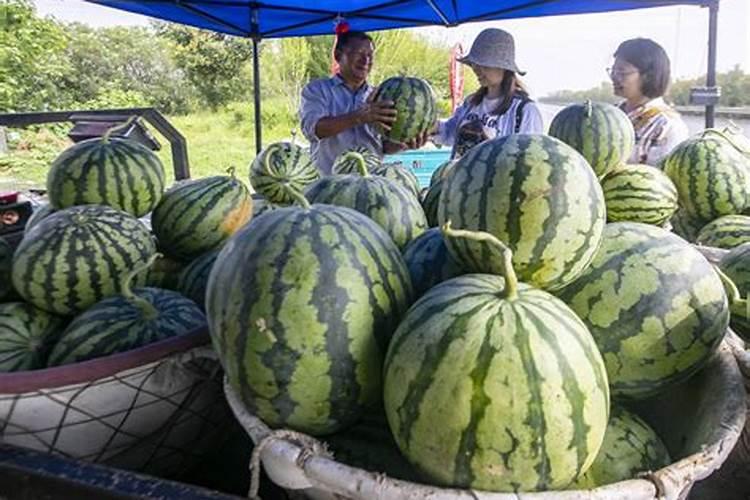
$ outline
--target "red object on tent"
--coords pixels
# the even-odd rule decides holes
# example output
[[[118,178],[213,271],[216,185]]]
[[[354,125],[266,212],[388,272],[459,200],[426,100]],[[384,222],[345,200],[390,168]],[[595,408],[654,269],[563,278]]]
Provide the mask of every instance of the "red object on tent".
[[[451,53],[449,67],[449,72],[450,92],[452,104],[452,112],[456,109],[460,103],[463,97],[464,82],[463,71],[463,67],[457,59],[463,55],[462,45],[457,44],[452,48]]]
[[[340,17],[338,17],[335,22],[335,26],[334,30],[335,34],[331,54],[331,75],[337,74],[339,70],[339,66],[335,58],[335,48],[338,40],[338,36],[349,31],[350,27],[348,23]]]

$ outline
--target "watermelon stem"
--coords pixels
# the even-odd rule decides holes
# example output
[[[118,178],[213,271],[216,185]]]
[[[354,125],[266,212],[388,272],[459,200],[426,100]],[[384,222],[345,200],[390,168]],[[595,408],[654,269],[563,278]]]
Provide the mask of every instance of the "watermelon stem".
[[[452,229],[450,219],[440,228],[445,238],[462,238],[476,242],[485,242],[499,250],[503,256],[503,277],[505,281],[505,286],[503,290],[499,297],[511,300],[517,297],[518,280],[512,264],[512,252],[509,247],[492,234],[484,231],[473,231],[456,229]]]
[[[701,135],[701,138],[705,137],[708,134],[714,134],[719,136],[727,142],[732,146],[738,151],[744,155],[748,153],[748,151],[739,145],[728,135],[723,131],[718,129],[712,128],[708,128],[710,129],[705,129]]]
[[[736,310],[744,308],[746,319],[750,319],[750,302],[747,298],[743,298],[738,288],[732,279],[728,276],[717,266],[712,266],[717,273],[727,294],[730,308]]]
[[[360,176],[365,177],[369,177],[369,174],[364,156],[360,153],[355,151],[351,151],[345,154],[347,158],[353,158],[356,162],[356,167]]]
[[[148,321],[157,318],[159,314],[158,310],[148,301],[134,294],[131,288],[132,281],[136,275],[152,266],[156,259],[163,255],[159,253],[155,253],[144,263],[137,264],[124,278],[121,284],[121,294],[125,299],[134,304],[141,309],[144,319]]]
[[[231,167],[227,168],[226,172],[234,179],[236,178],[236,167],[234,166],[229,166]]]
[[[303,193],[296,189],[291,185],[287,182],[282,182],[281,186],[294,201],[300,206],[304,209],[310,209],[311,205]]]
[[[137,119],[137,115],[131,115],[123,124],[117,125],[106,130],[105,134],[102,136],[101,143],[108,143],[112,134],[121,130],[129,128],[133,122]]]
[[[592,116],[593,112],[593,108],[592,101],[588,99],[584,101],[584,115],[586,118],[590,118]]]

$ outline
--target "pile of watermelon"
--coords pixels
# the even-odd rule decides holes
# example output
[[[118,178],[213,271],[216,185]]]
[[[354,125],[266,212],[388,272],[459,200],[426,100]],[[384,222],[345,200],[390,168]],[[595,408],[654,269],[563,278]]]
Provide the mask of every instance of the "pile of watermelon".
[[[632,403],[658,397],[702,370],[723,339],[736,297],[728,297],[722,277],[692,244],[669,230],[668,222],[681,206],[680,183],[657,167],[623,164],[633,147],[633,128],[623,113],[613,106],[589,103],[562,112],[551,136],[520,134],[482,143],[437,170],[428,189],[418,194],[407,172],[365,149],[346,151],[337,158],[331,176],[318,179],[307,157],[287,144],[268,150],[277,160],[255,160],[250,179],[265,207],[218,252],[206,288],[206,311],[212,340],[230,384],[248,410],[274,428],[289,428],[325,438],[339,459],[349,464],[433,485],[510,492],[589,488],[627,479],[670,464],[669,452],[653,429],[633,411]]]
[[[659,168],[623,164],[633,147],[632,125],[617,107],[589,102],[560,112],[549,135],[518,134],[478,144],[434,173],[430,187],[420,194],[413,174],[401,166],[383,164],[379,155],[362,148],[341,153],[330,176],[320,177],[306,149],[287,141],[269,145],[249,166],[253,195],[231,175],[179,183],[163,194],[150,180],[137,197],[121,193],[123,183],[106,181],[106,167],[91,167],[91,153],[68,156],[55,166],[74,170],[57,178],[78,178],[73,192],[51,197],[52,214],[36,221],[12,257],[0,245],[0,272],[11,272],[20,301],[9,314],[27,331],[24,356],[39,366],[81,361],[78,350],[100,356],[104,347],[120,350],[159,339],[143,325],[161,317],[170,323],[159,332],[185,331],[203,306],[213,345],[230,385],[247,409],[273,428],[288,428],[324,438],[343,462],[438,486],[505,492],[539,491],[597,487],[669,465],[670,452],[632,404],[664,394],[702,370],[722,340],[733,314],[745,303],[696,247],[668,224],[679,215],[686,225],[702,220],[701,242],[736,241],[747,209],[746,160],[727,138],[710,131],[683,144]],[[401,104],[407,118],[398,126],[398,134],[419,133],[433,117],[430,88],[406,79],[390,81],[384,96]],[[743,291],[750,245],[737,247],[724,270]],[[122,152],[106,164],[123,177]],[[138,157],[134,169],[149,168],[153,161]],[[151,232],[137,217],[151,212]],[[112,325],[112,338],[93,325]],[[158,176],[134,170],[144,181]]]
[[[232,174],[182,182],[164,192],[164,168],[155,154],[135,141],[111,137],[109,132],[103,137],[83,141],[65,150],[52,164],[48,177],[49,204],[35,211],[17,248],[13,250],[1,239],[0,243],[0,372],[25,371],[70,364],[111,355],[205,328],[204,292],[212,259],[226,240],[252,217],[252,201],[249,189]]]

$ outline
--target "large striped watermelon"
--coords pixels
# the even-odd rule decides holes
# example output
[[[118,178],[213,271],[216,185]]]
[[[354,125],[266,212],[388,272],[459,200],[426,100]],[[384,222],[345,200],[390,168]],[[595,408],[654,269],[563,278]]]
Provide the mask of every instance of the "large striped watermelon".
[[[320,178],[318,171],[306,149],[293,143],[285,142],[277,142],[269,145],[254,159],[250,166],[250,182],[253,188],[270,202],[275,204],[288,205],[294,201],[294,197],[289,194],[288,187],[302,192],[307,185]]]
[[[750,203],[750,159],[744,156],[717,131],[709,128],[700,135],[687,140],[678,145],[664,160],[664,169],[677,188],[680,205],[692,219],[708,222],[723,215],[740,214]]]
[[[549,134],[561,140],[571,146],[583,155],[600,178],[611,170],[628,161],[635,144],[635,137],[632,123],[625,113],[613,105],[605,103],[587,101],[582,104],[571,104],[556,114],[549,127]]]
[[[364,163],[368,172],[382,164],[382,160],[380,156],[364,146],[360,146],[343,152],[336,157],[332,167],[332,173],[337,174],[358,174],[360,171],[360,164]]]
[[[400,162],[392,163],[383,163],[379,157],[364,147],[360,147],[343,153],[337,158],[337,162],[333,167],[333,173],[338,174],[354,174],[361,175],[360,163],[364,163],[369,174],[384,177],[392,180],[403,187],[412,192],[418,197],[419,195],[419,182],[416,176],[409,168],[403,167]]]
[[[580,154],[559,140],[543,135],[514,134],[497,140],[489,141],[475,147],[458,161],[444,181],[438,212],[440,225],[451,219],[455,227],[489,232],[509,246],[513,252],[514,266],[521,280],[548,290],[555,290],[572,281],[585,270],[599,246],[605,221],[605,203],[600,184],[591,168]],[[486,244],[467,241],[448,241],[448,249],[466,271],[498,273],[501,267],[490,258]]]
[[[154,210],[151,219],[152,229],[157,239],[160,250],[171,257],[184,260],[190,260],[219,247],[252,217],[252,200],[248,188],[239,180],[232,175],[219,175],[181,183],[167,191]]]
[[[457,160],[448,160],[437,167],[433,172],[430,179],[430,187],[444,178],[449,174]]]
[[[685,380],[703,366],[723,338],[729,322],[728,302],[720,278],[701,253],[684,240],[663,229],[651,225],[624,222],[608,224],[604,231],[603,243],[590,266],[579,278],[558,294],[588,326],[605,360],[613,396],[641,398],[658,393],[673,384]]]
[[[372,169],[370,173],[373,175],[381,176],[394,181],[398,184],[414,194],[419,199],[420,189],[419,182],[416,176],[412,170],[404,166],[400,163],[384,163]]]
[[[25,231],[28,231],[40,221],[55,212],[55,209],[48,203],[42,203],[34,208],[31,216],[28,220],[25,227]]]
[[[92,204],[107,205],[139,217],[151,211],[156,205],[163,193],[165,184],[163,167],[157,155],[148,148],[133,140],[118,138],[110,138],[108,132],[105,136],[82,141],[68,148],[53,162],[47,177],[47,189],[51,206],[56,209],[66,208],[77,205]]]
[[[13,251],[10,245],[4,239],[0,237],[0,302],[4,301],[13,294],[12,275],[12,267]]]
[[[671,463],[669,453],[665,445],[652,428],[638,416],[617,404],[612,404],[610,419],[606,430],[603,443],[596,458],[590,468],[579,478],[573,483],[572,488],[581,489],[591,489],[613,483],[637,478],[640,474],[644,474],[661,469]]]
[[[97,303],[73,319],[52,348],[49,357],[48,366],[57,366],[84,361],[130,350],[172,337],[189,333],[198,328],[205,327],[205,316],[194,302],[173,291],[147,287],[130,290],[125,288],[122,295],[111,296]]]
[[[105,297],[119,292],[123,276],[139,262],[145,261],[156,251],[154,242],[146,227],[131,215],[105,206],[93,205],[84,205],[61,210],[45,218],[25,234],[14,255],[12,278],[15,288],[25,300],[46,311],[63,315],[69,315],[82,311]]]
[[[750,243],[745,243],[734,248],[725,255],[721,260],[718,267],[733,281],[739,292],[742,299],[748,300],[750,297]],[[750,340],[750,312],[744,303],[739,303],[730,305],[731,317],[730,323],[733,330],[745,340]]]
[[[439,225],[438,212],[441,194],[443,189],[444,179],[439,179],[427,188],[422,197],[421,202],[427,221],[428,227],[435,227]]]
[[[397,114],[396,119],[391,125],[390,130],[381,130],[385,139],[395,142],[404,143],[416,138],[429,130],[437,120],[437,105],[434,92],[427,81],[419,78],[398,76],[389,78],[379,85],[372,100],[379,101],[393,101]]]
[[[646,223],[660,226],[669,220],[678,208],[678,197],[676,189],[671,180],[660,169],[647,165],[628,165],[608,173],[601,182],[607,210],[607,219],[611,222],[625,221]]]
[[[602,442],[608,418],[609,394],[604,363],[587,328],[568,306],[546,292],[516,281],[510,265],[505,278],[484,274],[471,274],[453,278],[432,288],[410,308],[391,341],[384,366],[385,378],[384,401],[389,424],[402,453],[436,484],[496,491],[538,491],[563,488],[592,464]]]
[[[180,293],[194,301],[200,308],[205,310],[206,295],[206,291],[209,275],[218,254],[220,250],[214,250],[203,255],[195,259],[180,272],[177,278],[176,288]]]
[[[411,193],[387,178],[367,174],[364,159],[360,158],[360,175],[337,175],[324,177],[309,186],[304,193],[309,202],[336,205],[353,209],[369,217],[384,229],[400,249],[404,248],[409,242],[427,230],[427,221],[423,210],[417,198]]]
[[[696,238],[696,243],[707,246],[730,249],[744,243],[750,242],[750,216],[746,215],[727,215],[718,218],[712,221],[701,228]]]
[[[50,348],[57,339],[65,325],[64,319],[39,309],[27,303],[14,302],[0,304],[0,373],[43,368]]]
[[[221,251],[210,274],[206,299],[210,333],[229,382],[248,408],[273,427],[289,427],[313,434],[327,434],[351,424],[381,398],[381,369],[385,346],[410,302],[412,293],[408,272],[397,247],[376,223],[354,210],[328,205],[313,205],[306,208],[288,207],[267,212],[253,220],[233,237]]]
[[[409,271],[416,298],[420,296],[436,284],[464,273],[461,268],[449,253],[440,228],[435,227],[428,230],[408,244],[403,251],[403,257]]]
[[[702,221],[693,219],[683,208],[678,208],[674,215],[670,218],[669,223],[673,232],[687,241],[691,242],[695,241],[700,230],[706,223]]]

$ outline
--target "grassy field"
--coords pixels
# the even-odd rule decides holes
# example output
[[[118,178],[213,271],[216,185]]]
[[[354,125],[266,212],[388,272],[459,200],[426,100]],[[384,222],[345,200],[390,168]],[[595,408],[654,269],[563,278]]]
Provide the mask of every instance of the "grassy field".
[[[235,167],[238,177],[247,181],[250,163],[255,156],[255,145],[251,104],[236,104],[217,112],[206,111],[183,116],[167,117],[174,127],[186,137],[191,177],[196,178],[225,173],[229,167]],[[49,167],[56,157],[67,147],[72,144],[66,136],[72,125],[63,123],[50,126],[42,126],[8,130],[9,153],[5,155],[0,154],[0,192],[12,189],[44,188]],[[276,106],[268,106],[263,113],[264,126],[262,139],[264,144],[291,137],[291,131],[296,125],[294,115],[283,104]],[[162,145],[162,149],[158,153],[163,163],[170,185],[174,177],[169,143],[153,129],[149,127]]]

